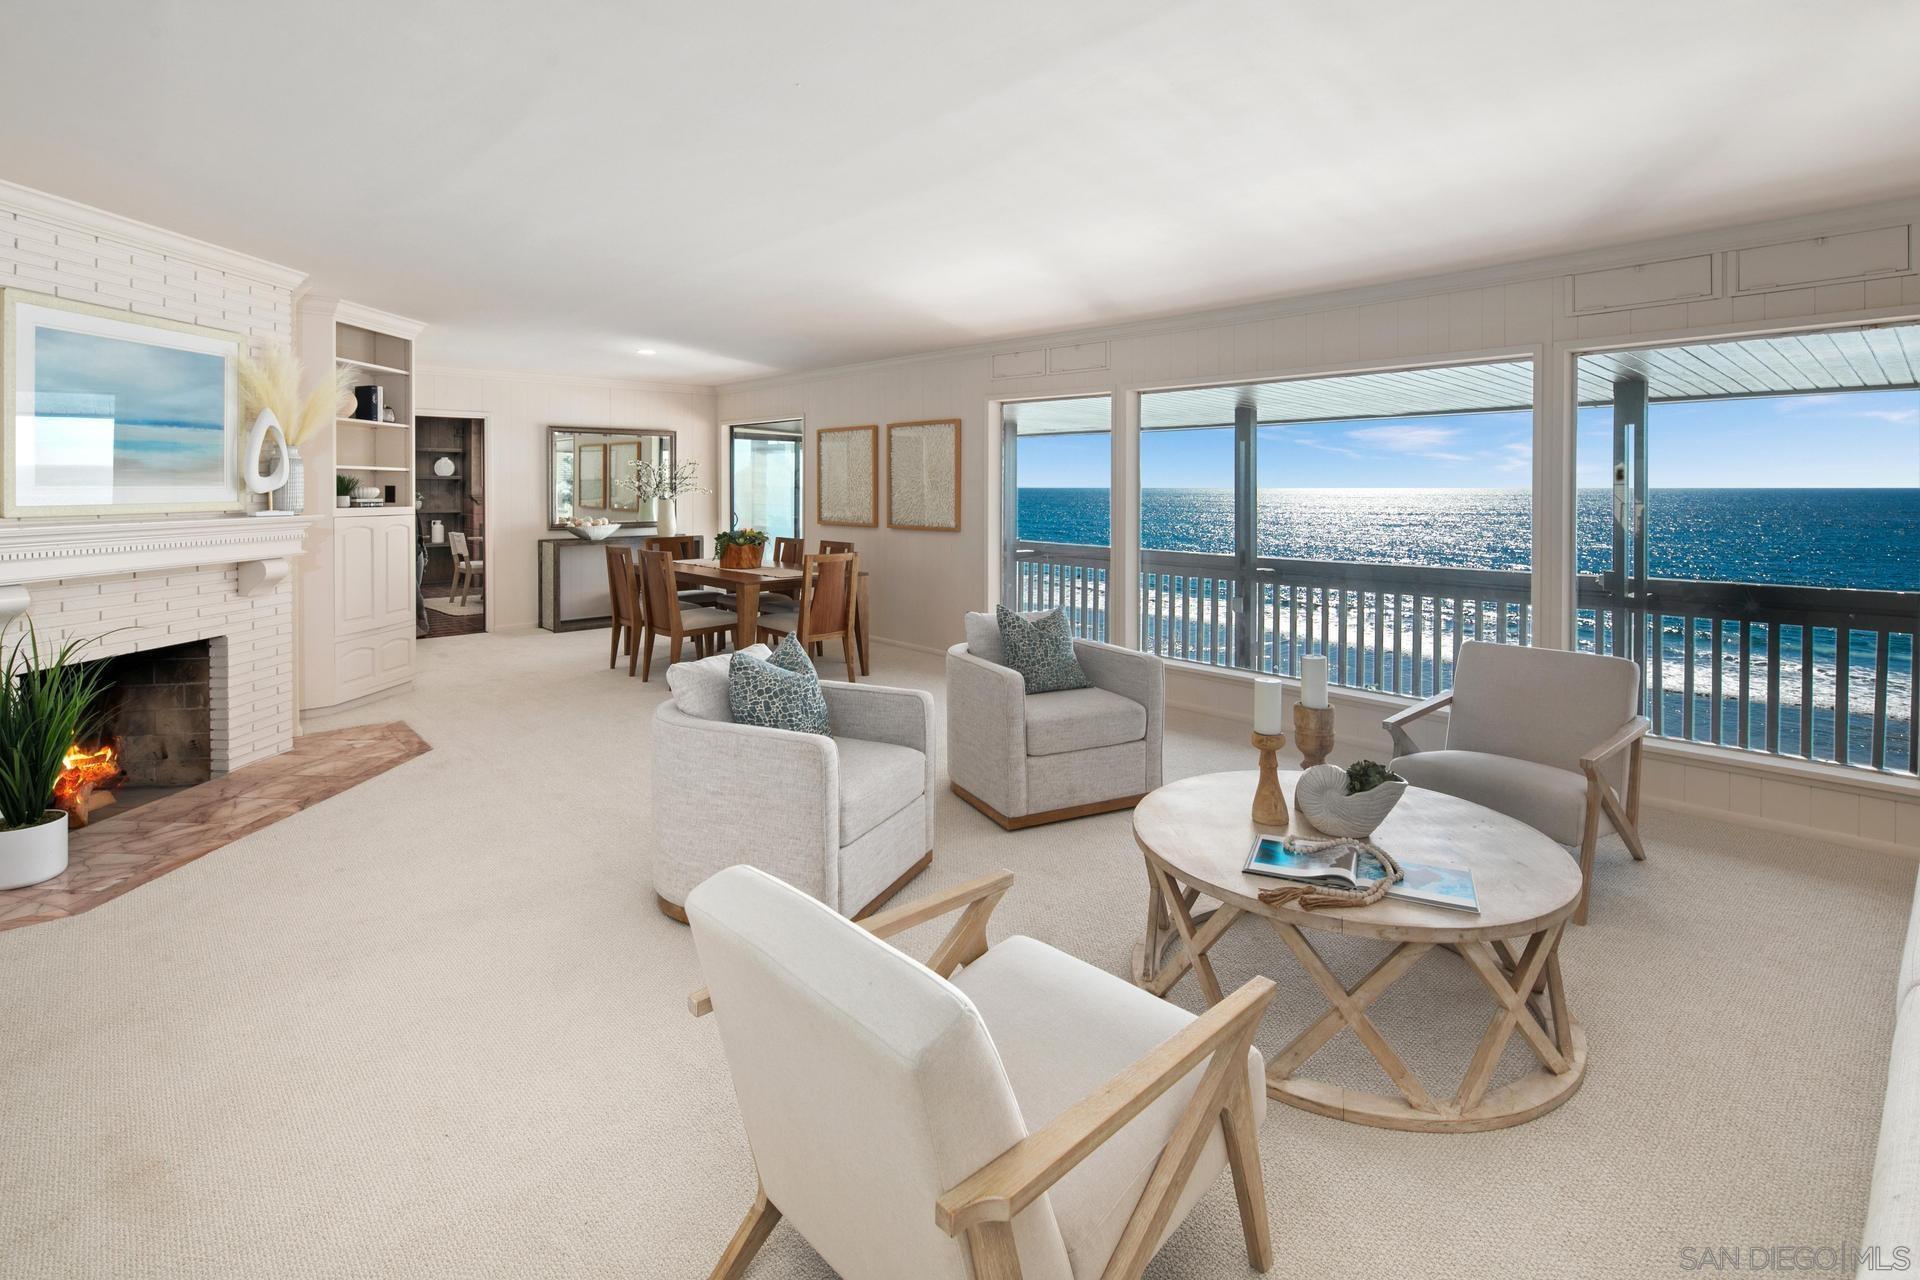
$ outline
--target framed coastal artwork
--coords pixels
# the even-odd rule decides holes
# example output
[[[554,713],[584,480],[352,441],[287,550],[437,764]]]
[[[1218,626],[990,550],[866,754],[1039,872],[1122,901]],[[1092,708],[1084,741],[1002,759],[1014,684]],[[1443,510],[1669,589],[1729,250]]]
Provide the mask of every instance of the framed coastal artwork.
[[[623,512],[637,512],[639,508],[638,490],[634,483],[634,465],[640,457],[638,442],[616,442],[607,445],[609,509]]]
[[[874,527],[878,524],[877,480],[878,425],[870,425],[821,429],[816,435],[816,524]]]
[[[607,509],[608,505],[607,465],[608,449],[607,444],[583,444],[577,450],[577,506],[581,508]]]
[[[237,464],[239,425],[236,363],[242,349],[239,335],[14,289],[0,289],[0,516],[141,514],[240,511],[248,507]]]
[[[888,479],[888,522],[889,528],[948,531],[960,530],[960,473],[961,421],[954,419],[888,423],[887,431]]]

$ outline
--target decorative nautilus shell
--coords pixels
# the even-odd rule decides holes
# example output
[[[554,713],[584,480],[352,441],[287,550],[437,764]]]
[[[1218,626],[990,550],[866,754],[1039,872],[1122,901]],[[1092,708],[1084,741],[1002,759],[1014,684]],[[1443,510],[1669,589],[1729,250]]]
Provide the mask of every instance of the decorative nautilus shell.
[[[1381,825],[1407,788],[1406,781],[1395,778],[1364,792],[1349,794],[1347,771],[1333,764],[1321,764],[1305,771],[1296,785],[1294,797],[1296,809],[1318,830],[1330,836],[1359,838],[1369,836]]]

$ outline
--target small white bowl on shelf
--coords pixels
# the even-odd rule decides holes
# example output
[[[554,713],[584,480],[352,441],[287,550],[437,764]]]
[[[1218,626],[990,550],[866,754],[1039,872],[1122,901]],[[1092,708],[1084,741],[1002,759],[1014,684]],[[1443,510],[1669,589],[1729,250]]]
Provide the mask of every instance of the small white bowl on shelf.
[[[608,522],[597,524],[572,524],[565,526],[568,532],[580,539],[592,542],[601,542],[624,527],[617,523]]]

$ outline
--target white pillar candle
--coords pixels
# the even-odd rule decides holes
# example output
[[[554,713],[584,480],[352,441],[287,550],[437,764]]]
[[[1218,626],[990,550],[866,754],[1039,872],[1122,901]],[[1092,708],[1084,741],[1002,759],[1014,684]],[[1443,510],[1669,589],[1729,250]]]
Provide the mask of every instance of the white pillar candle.
[[[1282,685],[1279,680],[1271,678],[1257,678],[1254,682],[1254,732],[1266,736],[1282,734]]]
[[[1325,656],[1303,656],[1302,663],[1302,675],[1301,704],[1311,709],[1325,709],[1328,705],[1329,662]]]

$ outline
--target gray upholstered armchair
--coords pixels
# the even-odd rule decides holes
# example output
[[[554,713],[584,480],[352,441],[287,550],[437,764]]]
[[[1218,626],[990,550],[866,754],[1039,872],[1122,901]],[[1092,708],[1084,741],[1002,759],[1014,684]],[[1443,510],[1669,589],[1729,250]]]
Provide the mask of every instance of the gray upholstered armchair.
[[[668,668],[672,697],[655,712],[653,754],[654,883],[659,909],[684,924],[685,895],[714,872],[740,863],[761,868],[847,916],[858,919],[876,910],[930,863],[934,838],[932,697],[924,691],[822,681],[833,736],[736,724],[727,706],[728,654]],[[743,785],[737,805],[716,805],[711,789],[690,780],[735,779]]]
[[[1596,844],[1603,819],[1618,833],[1636,861],[1646,857],[1637,828],[1642,748],[1649,721],[1637,714],[1640,679],[1638,663],[1622,658],[1468,640],[1459,647],[1452,689],[1384,720],[1398,753],[1390,767],[1413,785],[1449,793],[1517,818],[1564,845],[1577,846],[1585,886],[1575,921],[1586,923]],[[1421,751],[1405,731],[1408,724],[1444,707],[1451,707],[1444,749]]]
[[[1001,664],[999,633],[993,614],[967,614],[967,643],[952,647],[947,654],[947,724],[948,766],[953,792],[1008,830],[1129,808],[1161,784],[1164,705],[1164,665],[1159,657],[1090,640],[1074,640],[1075,657],[1095,687],[1027,695],[1020,673]]]

